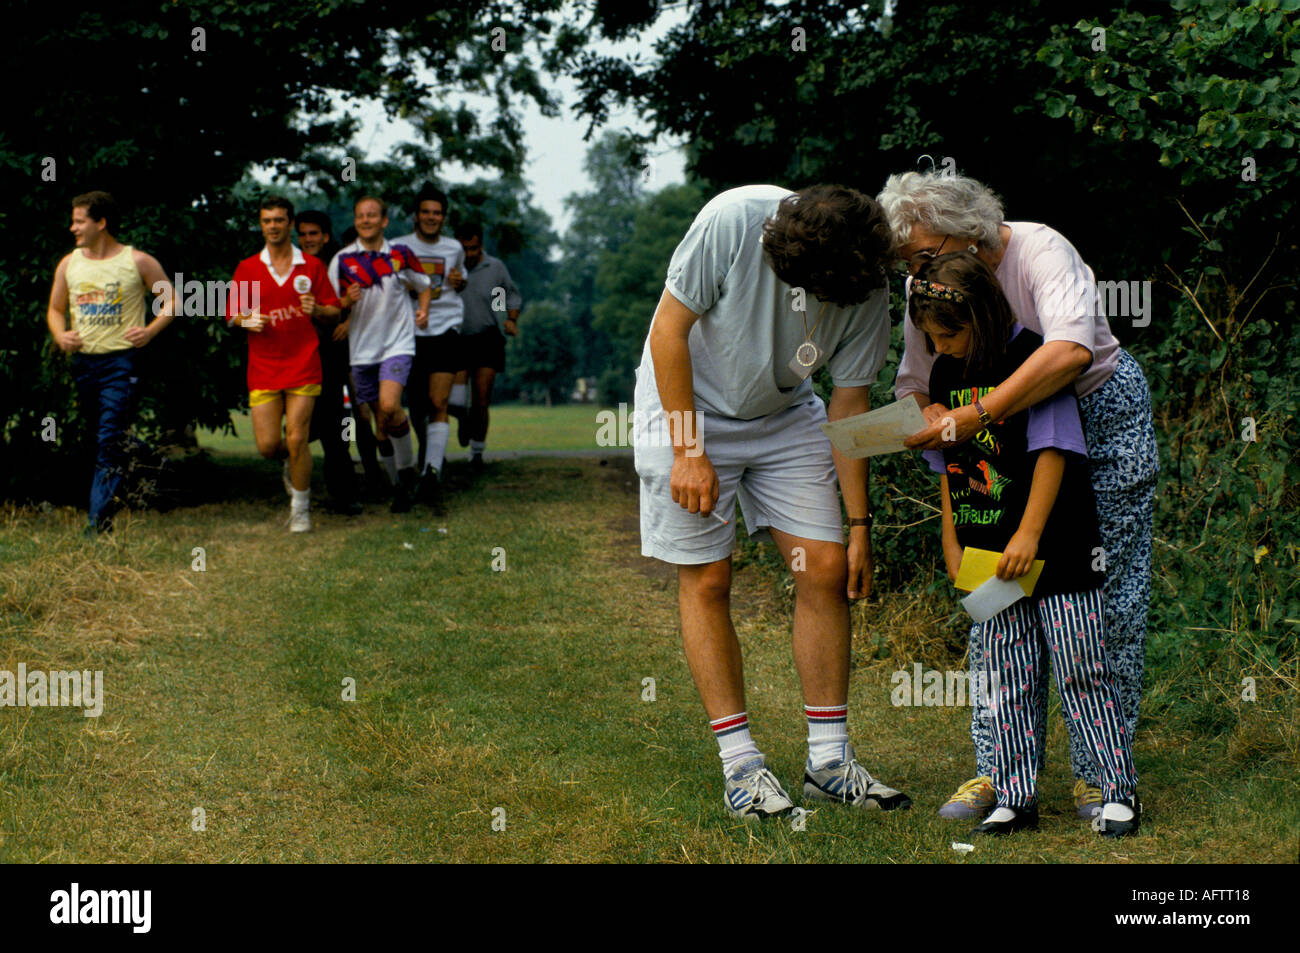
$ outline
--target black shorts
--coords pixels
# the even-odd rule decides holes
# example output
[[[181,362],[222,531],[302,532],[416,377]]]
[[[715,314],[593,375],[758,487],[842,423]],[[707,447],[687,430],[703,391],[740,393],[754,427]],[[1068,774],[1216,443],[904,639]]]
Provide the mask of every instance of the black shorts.
[[[465,336],[462,343],[465,367],[471,370],[489,367],[499,373],[504,371],[505,361],[506,340],[501,331],[494,327],[483,331]]]
[[[439,335],[416,337],[416,354],[412,374],[413,379],[417,376],[424,378],[433,373],[448,373],[455,374],[465,367],[464,358],[464,345],[459,331],[451,330]]]

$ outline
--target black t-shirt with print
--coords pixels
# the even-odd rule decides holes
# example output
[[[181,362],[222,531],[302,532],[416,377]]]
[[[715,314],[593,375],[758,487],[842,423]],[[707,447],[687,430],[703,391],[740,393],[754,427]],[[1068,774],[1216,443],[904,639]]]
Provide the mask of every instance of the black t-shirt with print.
[[[1066,463],[1061,486],[1039,543],[1037,558],[1046,562],[1033,596],[1085,591],[1102,586],[1105,574],[1092,568],[1102,564],[1096,509],[1076,400],[1068,387],[1052,397],[993,425],[962,445],[942,451],[955,527],[960,545],[1001,552],[1018,529],[1028,500],[1038,450],[1051,446],[1064,452]],[[967,374],[964,360],[939,355],[933,364],[929,387],[930,399],[954,409],[984,397],[1013,374],[1042,343],[1042,337],[1017,325],[1002,357],[992,368]],[[937,466],[937,455],[928,455],[932,466]]]

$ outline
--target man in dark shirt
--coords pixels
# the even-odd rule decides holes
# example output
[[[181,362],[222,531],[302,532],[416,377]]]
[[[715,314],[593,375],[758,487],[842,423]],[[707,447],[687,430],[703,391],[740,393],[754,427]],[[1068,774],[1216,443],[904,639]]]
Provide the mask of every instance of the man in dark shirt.
[[[462,348],[472,390],[472,403],[468,419],[469,443],[471,450],[471,466],[481,469],[489,420],[489,408],[495,375],[504,370],[506,335],[513,336],[518,333],[517,322],[522,305],[522,299],[504,263],[484,252],[481,226],[474,222],[466,222],[457,227],[456,236],[464,248],[467,284],[461,295],[464,305],[464,322],[462,328]]]
[[[325,455],[324,474],[329,497],[337,510],[348,515],[358,515],[362,510],[357,500],[356,476],[353,467],[347,430],[361,430],[358,426],[346,427],[348,412],[344,405],[344,388],[349,382],[347,323],[326,324],[314,321],[318,339],[322,370],[322,391],[315,403],[311,424],[310,439],[320,441]],[[327,267],[340,247],[332,238],[332,223],[323,211],[310,210],[299,213],[295,223],[301,251],[317,258]]]

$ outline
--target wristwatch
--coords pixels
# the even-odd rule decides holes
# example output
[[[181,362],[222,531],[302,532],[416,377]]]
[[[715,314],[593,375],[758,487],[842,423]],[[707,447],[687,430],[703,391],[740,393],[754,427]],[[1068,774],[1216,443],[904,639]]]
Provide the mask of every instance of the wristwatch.
[[[870,512],[867,516],[859,518],[851,517],[847,520],[850,527],[857,526],[864,526],[871,528],[873,521]]]
[[[982,429],[987,429],[993,422],[990,416],[977,397],[973,402],[973,406],[977,411]]]

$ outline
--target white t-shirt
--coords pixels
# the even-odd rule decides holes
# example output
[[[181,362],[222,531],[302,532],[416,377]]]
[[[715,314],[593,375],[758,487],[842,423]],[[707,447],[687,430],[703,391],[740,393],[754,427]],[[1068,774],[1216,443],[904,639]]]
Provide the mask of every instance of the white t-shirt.
[[[1108,381],[1118,363],[1120,347],[1097,300],[1095,276],[1070,243],[1056,231],[1039,223],[1007,222],[1011,235],[995,273],[1019,324],[1042,336],[1044,342],[1067,341],[1082,345],[1093,354],[1092,364],[1073,382],[1077,397],[1087,396]],[[904,320],[904,350],[895,384],[895,395],[900,399],[910,393],[927,393],[934,354],[927,353],[924,333],[906,316]],[[906,285],[910,294],[910,277]]]
[[[431,296],[428,314],[428,323],[425,329],[416,328],[416,336],[435,336],[461,327],[463,320],[463,304],[460,294],[446,281],[450,270],[458,268],[465,273],[463,248],[458,241],[443,234],[435,242],[429,243],[420,238],[416,232],[394,239],[395,243],[406,245],[414,251],[431,283]]]
[[[341,298],[349,285],[355,283],[363,285],[361,297],[351,309],[348,319],[349,360],[352,365],[372,365],[396,356],[415,354],[415,310],[409,291],[420,292],[430,283],[413,251],[399,243],[390,244],[386,239],[376,252],[367,252],[358,240],[339,251],[330,263],[328,271],[329,280]]]
[[[718,195],[703,207],[673,254],[667,273],[666,290],[701,317],[691,328],[689,339],[696,410],[737,419],[751,419],[771,415],[812,397],[811,377],[802,381],[788,366],[810,329],[819,354],[811,370],[827,365],[836,386],[852,387],[870,385],[884,362],[889,342],[888,292],[884,286],[872,292],[864,303],[843,309],[807,294],[804,314],[794,310],[794,288],[779,279],[765,260],[761,243],[763,225],[792,191],[767,184],[736,188]],[[654,369],[647,337],[638,374],[654,376]]]

